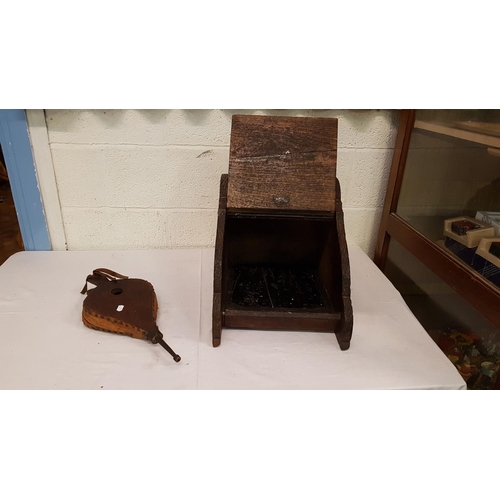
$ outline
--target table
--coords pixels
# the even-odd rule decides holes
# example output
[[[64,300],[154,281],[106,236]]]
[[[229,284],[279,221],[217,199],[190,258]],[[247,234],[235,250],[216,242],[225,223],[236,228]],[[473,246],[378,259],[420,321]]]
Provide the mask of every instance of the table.
[[[354,329],[350,350],[341,352],[334,335],[326,333],[237,330],[223,329],[221,347],[213,348],[211,344],[213,249],[43,252],[20,252],[8,259],[0,268],[0,389],[465,389],[466,385],[456,370],[417,321],[397,291],[367,256],[357,247],[349,247],[351,265]],[[85,327],[81,319],[83,296],[79,293],[88,274],[101,266],[129,276],[146,279],[154,285],[158,297],[159,309],[157,323],[167,342],[183,358],[179,365],[160,347],[149,342],[92,330]]]

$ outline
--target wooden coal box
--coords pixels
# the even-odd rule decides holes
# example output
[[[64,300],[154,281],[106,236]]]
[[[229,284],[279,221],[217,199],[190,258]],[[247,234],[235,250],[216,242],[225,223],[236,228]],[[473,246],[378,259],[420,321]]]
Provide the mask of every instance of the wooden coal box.
[[[342,351],[349,347],[352,333],[352,309],[350,295],[350,273],[339,182],[336,175],[337,139],[337,120],[328,118],[304,118],[233,115],[231,134],[229,173],[222,175],[220,194],[214,268],[213,346],[220,345],[222,327],[267,330],[303,330],[335,333]]]

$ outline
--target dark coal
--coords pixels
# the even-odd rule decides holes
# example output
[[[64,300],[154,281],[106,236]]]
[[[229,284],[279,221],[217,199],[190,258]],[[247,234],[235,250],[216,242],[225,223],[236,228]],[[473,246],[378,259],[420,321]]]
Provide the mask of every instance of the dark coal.
[[[235,305],[251,307],[312,309],[326,306],[312,268],[303,267],[275,265],[234,265],[232,301]]]

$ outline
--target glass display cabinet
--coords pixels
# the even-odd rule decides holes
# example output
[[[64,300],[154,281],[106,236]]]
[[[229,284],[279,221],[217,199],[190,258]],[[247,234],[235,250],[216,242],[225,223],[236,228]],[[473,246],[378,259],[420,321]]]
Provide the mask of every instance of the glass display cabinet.
[[[415,316],[465,379],[470,389],[500,389],[500,110],[402,110],[374,261],[400,292]]]

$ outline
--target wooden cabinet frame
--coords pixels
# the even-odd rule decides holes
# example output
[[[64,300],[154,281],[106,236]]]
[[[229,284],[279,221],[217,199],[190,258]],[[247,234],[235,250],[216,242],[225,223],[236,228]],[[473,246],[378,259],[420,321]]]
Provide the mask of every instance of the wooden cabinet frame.
[[[402,110],[388,185],[379,232],[374,261],[379,268],[384,271],[390,239],[393,238],[486,317],[496,326],[500,328],[500,290],[468,266],[452,256],[401,218],[396,214],[411,137],[415,122],[416,110]]]

